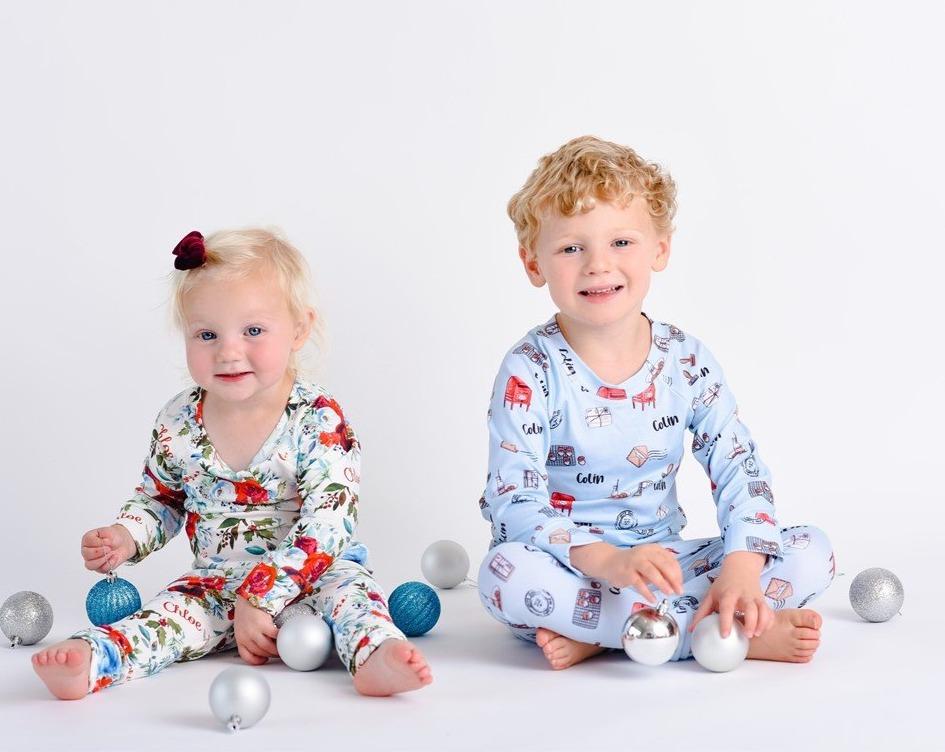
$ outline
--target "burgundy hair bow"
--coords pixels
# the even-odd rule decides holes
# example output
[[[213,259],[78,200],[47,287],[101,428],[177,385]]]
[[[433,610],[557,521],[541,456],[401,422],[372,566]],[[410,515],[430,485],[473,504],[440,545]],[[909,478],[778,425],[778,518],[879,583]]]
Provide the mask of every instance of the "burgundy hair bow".
[[[203,235],[198,231],[193,231],[189,233],[177,244],[172,253],[176,256],[174,263],[175,268],[179,270],[187,270],[196,268],[202,266],[206,260],[206,253]]]

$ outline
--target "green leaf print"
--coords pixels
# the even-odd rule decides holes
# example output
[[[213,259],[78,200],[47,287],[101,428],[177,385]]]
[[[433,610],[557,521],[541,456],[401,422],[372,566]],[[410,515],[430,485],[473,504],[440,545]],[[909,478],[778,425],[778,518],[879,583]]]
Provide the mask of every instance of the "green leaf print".
[[[344,490],[347,487],[343,484],[339,483],[332,483],[325,487],[324,492],[327,493]]]
[[[160,645],[164,647],[166,643],[166,630],[162,627],[158,627],[157,632],[157,638]]]
[[[220,525],[220,529],[229,528],[237,525],[242,521],[238,518],[226,518]]]

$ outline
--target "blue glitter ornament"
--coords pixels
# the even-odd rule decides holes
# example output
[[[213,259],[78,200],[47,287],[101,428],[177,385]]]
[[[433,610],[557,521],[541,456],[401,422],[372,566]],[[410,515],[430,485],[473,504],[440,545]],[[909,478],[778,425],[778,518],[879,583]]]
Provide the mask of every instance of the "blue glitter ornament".
[[[86,601],[86,610],[91,623],[97,626],[113,623],[137,611],[141,606],[140,594],[133,584],[124,579],[116,577],[113,572],[109,572],[107,579],[99,581],[89,592]]]
[[[391,594],[389,598],[389,608],[393,622],[407,637],[414,637],[422,635],[429,631],[438,621],[441,611],[440,601],[435,591],[429,586],[416,580],[400,584]]]

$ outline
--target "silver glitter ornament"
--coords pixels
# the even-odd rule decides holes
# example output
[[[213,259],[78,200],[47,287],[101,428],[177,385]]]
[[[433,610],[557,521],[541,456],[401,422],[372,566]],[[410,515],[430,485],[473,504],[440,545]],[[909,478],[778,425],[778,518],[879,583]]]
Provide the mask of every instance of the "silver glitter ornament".
[[[904,598],[904,590],[901,581],[891,571],[878,567],[864,570],[857,575],[851,583],[849,594],[850,603],[856,613],[865,620],[871,622],[885,622],[900,611]]]
[[[331,653],[333,643],[331,630],[322,617],[314,614],[307,616],[299,616],[288,621],[279,631],[277,638],[277,650],[282,661],[291,668],[298,671],[311,671],[322,666]]]
[[[233,732],[250,727],[259,721],[267,713],[270,703],[271,695],[269,686],[262,674],[255,670],[242,667],[231,667],[218,674],[211,684],[209,692],[209,703],[214,716]]]
[[[300,602],[287,606],[274,620],[275,626],[281,629],[287,621],[302,615],[311,615],[315,613],[314,607],[306,603]]]
[[[733,624],[729,636],[725,638],[721,637],[720,619],[717,613],[712,613],[700,621],[693,632],[691,640],[692,655],[699,664],[710,671],[719,672],[727,672],[737,667],[746,659],[749,648],[749,641],[737,624]]]
[[[41,595],[32,591],[20,591],[8,597],[0,607],[0,629],[10,642],[11,647],[35,644],[44,638],[50,631],[53,621],[53,613],[50,603]]]
[[[668,600],[663,600],[658,607],[645,607],[629,617],[624,627],[622,635],[622,645],[628,656],[636,662],[650,666],[661,665],[670,659],[678,647],[680,636],[678,625],[674,618],[668,613],[669,605]]]
[[[450,540],[441,540],[431,544],[424,552],[421,558],[421,571],[428,582],[437,587],[445,589],[453,588],[464,581],[468,573],[470,564],[468,554],[460,544]]]

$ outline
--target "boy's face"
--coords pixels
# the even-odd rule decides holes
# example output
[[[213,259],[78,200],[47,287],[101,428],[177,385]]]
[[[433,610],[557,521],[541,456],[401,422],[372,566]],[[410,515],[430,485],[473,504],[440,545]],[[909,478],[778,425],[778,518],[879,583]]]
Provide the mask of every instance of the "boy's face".
[[[666,268],[670,254],[671,234],[657,232],[644,199],[634,198],[627,206],[601,201],[589,212],[567,217],[552,213],[544,218],[532,251],[521,247],[519,253],[531,282],[538,287],[548,284],[550,295],[571,328],[596,328],[617,326],[639,316],[644,298],[648,292],[651,273]]]

